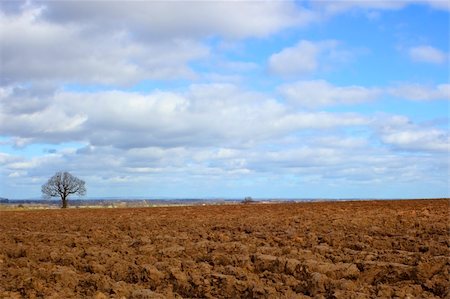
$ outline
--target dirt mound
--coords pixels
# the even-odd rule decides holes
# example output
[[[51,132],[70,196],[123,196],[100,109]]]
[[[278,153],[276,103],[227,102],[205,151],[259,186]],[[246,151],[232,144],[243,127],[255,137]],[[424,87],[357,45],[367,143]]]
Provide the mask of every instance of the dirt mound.
[[[116,209],[83,209],[0,212],[0,298],[265,298],[415,298],[450,298],[449,200],[419,200],[415,201],[387,201],[275,204]]]

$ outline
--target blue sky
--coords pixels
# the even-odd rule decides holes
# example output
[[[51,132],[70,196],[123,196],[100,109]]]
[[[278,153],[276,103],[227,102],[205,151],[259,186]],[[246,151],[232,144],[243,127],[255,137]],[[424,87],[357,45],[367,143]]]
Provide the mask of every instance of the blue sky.
[[[113,1],[2,1],[0,8],[0,197],[15,198],[39,197],[41,185],[57,171],[68,171],[87,182],[88,197],[183,197],[270,198],[386,198],[449,197],[449,106],[450,94],[449,71],[449,5],[447,1],[410,1],[211,1],[191,2]]]

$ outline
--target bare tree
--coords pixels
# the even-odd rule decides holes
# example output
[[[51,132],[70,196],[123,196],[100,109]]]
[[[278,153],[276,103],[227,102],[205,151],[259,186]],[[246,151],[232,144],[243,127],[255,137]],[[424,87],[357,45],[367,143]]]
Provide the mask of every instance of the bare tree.
[[[248,204],[253,203],[256,201],[251,197],[245,197],[243,201],[241,202],[244,204]]]
[[[46,184],[42,185],[42,192],[44,196],[48,198],[53,197],[60,197],[62,202],[62,208],[67,208],[67,203],[69,195],[73,194],[77,194],[82,196],[86,194],[85,182],[72,175],[68,172],[57,172],[54,176],[50,178]]]

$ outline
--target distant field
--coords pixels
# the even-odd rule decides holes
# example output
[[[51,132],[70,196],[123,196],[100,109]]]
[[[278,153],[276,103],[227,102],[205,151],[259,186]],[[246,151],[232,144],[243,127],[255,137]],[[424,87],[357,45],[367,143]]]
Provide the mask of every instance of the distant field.
[[[265,204],[206,205],[145,208],[91,209],[0,211],[0,298],[86,298],[310,298],[446,298],[450,297],[449,199],[436,200],[366,201]]]
[[[219,200],[219,199],[214,200],[208,199],[170,199],[166,200],[156,199],[150,199],[146,200],[142,199],[115,199],[111,200],[107,199],[75,199],[73,200],[69,200],[68,208],[72,209],[77,208],[129,208],[150,207],[173,206],[199,205],[228,204],[236,204],[241,202],[241,200],[223,199]],[[35,200],[10,200],[6,202],[0,202],[0,211],[5,210],[25,210],[48,209],[59,209],[61,206],[61,200]]]

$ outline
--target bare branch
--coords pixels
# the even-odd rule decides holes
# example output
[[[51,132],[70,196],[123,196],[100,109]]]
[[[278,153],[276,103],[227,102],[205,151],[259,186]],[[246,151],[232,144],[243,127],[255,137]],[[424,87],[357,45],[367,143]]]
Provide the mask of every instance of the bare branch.
[[[62,201],[62,206],[64,209],[67,205],[67,199],[69,195],[73,194],[77,194],[81,196],[86,195],[85,181],[81,180],[67,172],[57,172],[54,176],[49,179],[47,183],[42,186],[41,190],[45,198],[60,197]]]

